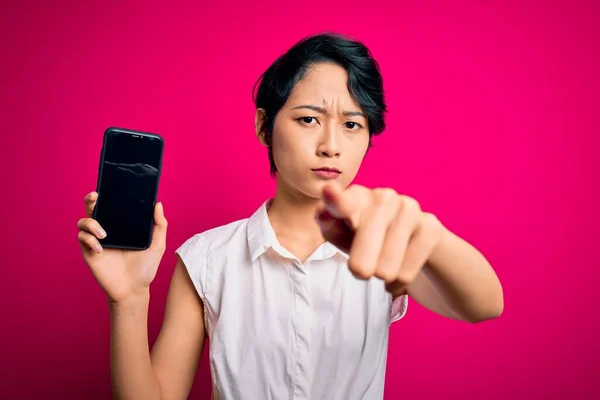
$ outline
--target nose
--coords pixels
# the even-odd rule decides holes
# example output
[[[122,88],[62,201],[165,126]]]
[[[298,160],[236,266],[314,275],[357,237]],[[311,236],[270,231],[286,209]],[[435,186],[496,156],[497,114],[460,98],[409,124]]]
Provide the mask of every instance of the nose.
[[[339,133],[334,129],[330,127],[325,127],[319,144],[317,148],[317,155],[321,157],[332,158],[339,157],[341,153]]]

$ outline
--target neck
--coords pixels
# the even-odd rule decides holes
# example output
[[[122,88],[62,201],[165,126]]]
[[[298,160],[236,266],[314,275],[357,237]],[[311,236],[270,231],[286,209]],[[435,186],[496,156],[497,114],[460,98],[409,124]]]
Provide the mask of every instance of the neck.
[[[311,198],[294,190],[287,189],[284,184],[278,182],[275,196],[268,210],[268,213],[271,224],[277,236],[282,236],[318,243],[324,241],[320,228],[315,220],[315,216],[320,199]]]

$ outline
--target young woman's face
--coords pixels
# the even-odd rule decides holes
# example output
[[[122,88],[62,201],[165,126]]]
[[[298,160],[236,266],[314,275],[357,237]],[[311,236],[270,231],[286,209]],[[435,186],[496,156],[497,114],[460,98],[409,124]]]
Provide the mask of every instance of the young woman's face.
[[[336,180],[346,188],[356,176],[369,145],[369,129],[367,119],[360,107],[352,98],[347,87],[347,72],[341,67],[330,63],[313,65],[303,79],[297,83],[290,96],[275,118],[272,141],[272,150],[278,173],[278,185],[283,185],[284,189],[313,198],[320,198],[323,185],[330,180]]]

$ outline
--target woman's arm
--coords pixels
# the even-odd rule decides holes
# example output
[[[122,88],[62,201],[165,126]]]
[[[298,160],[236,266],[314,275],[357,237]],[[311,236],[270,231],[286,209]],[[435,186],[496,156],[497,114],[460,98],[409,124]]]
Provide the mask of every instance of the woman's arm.
[[[324,186],[322,194],[323,201],[318,210],[317,219],[324,237],[350,255],[348,266],[354,275],[362,279],[368,279],[374,276],[385,281],[387,290],[394,298],[407,293],[422,305],[450,318],[478,322],[499,316],[503,310],[503,293],[501,285],[493,269],[481,253],[468,243],[447,229],[435,215],[423,211],[416,200],[404,195],[400,195],[390,188],[369,189],[358,184],[344,190],[338,183],[332,182]]]
[[[406,292],[418,303],[430,310],[447,317],[475,323],[495,318],[501,315],[503,311],[503,291],[499,279],[491,266],[482,254],[467,242],[445,228],[443,238],[437,246],[416,279],[406,288]]]
[[[205,340],[205,330],[202,303],[181,260],[178,260],[170,285],[163,324],[151,353],[149,349],[147,323],[148,319],[149,291],[120,303],[112,304],[110,308],[111,318],[111,377],[115,399],[133,399],[156,400],[186,399],[191,388],[202,352]]]

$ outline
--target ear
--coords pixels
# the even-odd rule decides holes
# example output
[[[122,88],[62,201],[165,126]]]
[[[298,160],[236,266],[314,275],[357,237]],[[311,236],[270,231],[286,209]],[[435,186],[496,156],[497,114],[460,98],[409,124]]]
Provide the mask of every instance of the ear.
[[[255,132],[257,137],[261,143],[262,145],[267,146],[265,138],[265,133],[263,129],[262,129],[266,121],[266,112],[263,108],[259,108],[256,110],[255,119]]]

